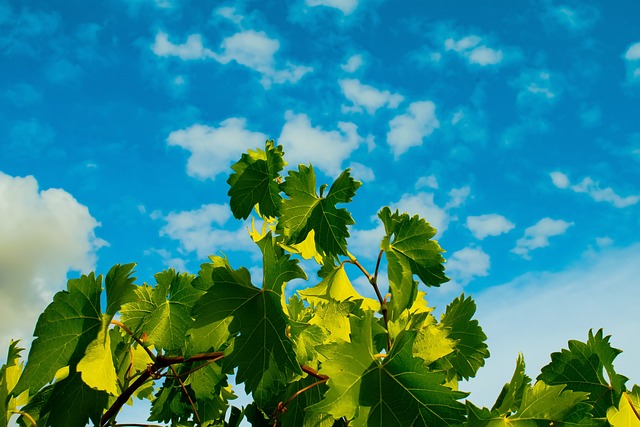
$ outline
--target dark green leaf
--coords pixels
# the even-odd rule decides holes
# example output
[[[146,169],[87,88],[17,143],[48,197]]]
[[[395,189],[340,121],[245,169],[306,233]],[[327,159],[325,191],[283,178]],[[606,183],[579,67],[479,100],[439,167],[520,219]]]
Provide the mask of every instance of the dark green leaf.
[[[118,264],[111,268],[107,274],[105,280],[105,284],[107,299],[107,303],[106,314],[110,316],[110,320],[120,309],[122,305],[135,299],[135,292],[136,286],[133,284],[136,278],[132,277],[134,267],[137,264],[131,263],[123,265]]]
[[[281,295],[283,292],[285,283],[298,278],[307,279],[306,273],[298,266],[298,260],[292,259],[290,255],[285,253],[283,249],[274,242],[271,231],[257,243],[263,254],[263,290],[269,290]]]

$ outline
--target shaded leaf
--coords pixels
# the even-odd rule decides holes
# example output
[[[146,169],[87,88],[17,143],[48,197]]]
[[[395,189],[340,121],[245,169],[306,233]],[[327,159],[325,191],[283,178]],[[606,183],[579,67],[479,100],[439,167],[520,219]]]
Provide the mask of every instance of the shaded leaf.
[[[263,290],[269,290],[281,295],[283,292],[285,283],[298,278],[307,279],[307,275],[298,265],[298,260],[291,259],[290,255],[285,253],[282,247],[274,243],[271,231],[257,243],[263,254],[263,282],[262,286]]]

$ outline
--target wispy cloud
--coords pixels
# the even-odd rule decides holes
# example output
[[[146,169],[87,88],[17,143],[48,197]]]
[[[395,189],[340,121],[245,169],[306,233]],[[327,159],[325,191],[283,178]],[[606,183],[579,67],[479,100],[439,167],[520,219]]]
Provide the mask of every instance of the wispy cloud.
[[[551,22],[564,28],[573,33],[580,33],[593,27],[600,17],[600,11],[591,5],[581,4],[573,6],[565,4],[555,4],[550,1],[546,1],[546,17]]]
[[[280,42],[276,39],[271,38],[263,31],[245,30],[224,38],[220,46],[220,52],[216,52],[204,46],[202,39],[202,35],[198,34],[189,35],[184,43],[176,44],[170,41],[167,33],[158,32],[151,49],[157,56],[166,57],[177,57],[183,60],[196,60],[213,59],[222,64],[227,64],[233,61],[249,68],[259,73],[262,77],[260,81],[265,88],[273,84],[296,83],[306,74],[312,71],[312,68],[287,62],[277,65],[275,56],[280,48]]]
[[[640,83],[640,42],[636,42],[629,47],[626,51],[623,57],[626,63],[627,77],[627,83],[633,84]]]
[[[577,184],[572,185],[568,176],[562,172],[556,171],[549,174],[554,185],[561,189],[568,189],[577,193],[584,193],[588,195],[595,201],[609,203],[617,208],[623,208],[637,204],[640,200],[640,196],[634,195],[623,197],[617,194],[611,187],[601,188],[598,182],[594,181],[591,177],[586,177]]]
[[[477,277],[484,277],[489,274],[490,264],[490,256],[479,247],[469,246],[452,253],[448,258],[446,264],[446,272],[459,287],[463,287]]]
[[[251,131],[246,128],[246,118],[230,118],[220,122],[219,127],[212,127],[207,125],[195,124],[187,128],[171,132],[167,139],[167,145],[172,146],[177,146],[187,150],[191,153],[187,162],[187,175],[203,180],[208,179],[214,180],[218,174],[228,171],[229,166],[248,148],[262,147],[267,137],[264,133]]]
[[[358,0],[305,0],[306,5],[311,7],[322,6],[333,8],[340,10],[344,15],[348,15],[352,13],[357,7],[359,2]]]
[[[345,72],[349,73],[353,73],[360,69],[364,65],[364,60],[363,55],[359,54],[354,54],[348,58],[348,59],[345,63],[340,66]]]
[[[357,79],[341,79],[339,83],[343,94],[348,100],[352,102],[352,105],[342,105],[342,112],[362,112],[363,108],[370,114],[374,114],[379,108],[386,106],[391,109],[395,109],[404,100],[403,96],[397,93],[392,93],[387,90],[381,91],[372,86],[363,84]]]
[[[297,114],[289,110],[285,115],[286,122],[279,137],[278,142],[286,148],[286,157],[289,164],[296,165],[300,163],[306,164],[311,160],[314,166],[330,176],[336,176],[341,172],[343,162],[366,140],[358,134],[357,126],[350,122],[338,122],[336,130],[324,130],[318,126],[313,126],[308,115],[304,114]]]
[[[79,271],[87,274],[95,268],[96,251],[107,243],[95,236],[95,230],[100,224],[89,212],[88,208],[77,201],[72,195],[61,189],[40,190],[34,177],[13,177],[0,172],[0,270],[0,346],[3,350],[10,339],[21,339],[28,345],[37,317],[51,300],[54,293],[64,288],[68,271]],[[21,319],[17,324],[14,319]]]
[[[521,256],[526,259],[530,259],[530,251],[549,246],[549,238],[564,234],[568,228],[575,224],[571,222],[567,222],[563,220],[558,220],[547,217],[540,220],[534,225],[526,229],[523,237],[516,242],[516,246],[512,250],[512,252]]]
[[[588,253],[575,264],[560,272],[531,272],[518,277],[506,284],[478,292],[474,296],[478,306],[477,318],[487,336],[491,356],[476,378],[460,384],[461,390],[471,391],[469,398],[474,403],[491,407],[504,384],[510,379],[510,367],[514,367],[518,352],[524,352],[528,375],[534,378],[540,373],[540,368],[550,362],[550,354],[566,347],[569,339],[586,340],[588,329],[604,328],[605,333],[612,335],[612,345],[625,351],[615,360],[616,371],[631,377],[631,383],[638,383],[637,361],[640,357],[640,344],[637,339],[637,329],[629,326],[637,324],[637,302],[640,298],[640,287],[634,285],[640,275],[640,244],[624,248],[607,248],[600,252]]]
[[[389,123],[390,129],[387,135],[387,142],[390,146],[395,158],[397,159],[412,147],[421,146],[425,138],[432,134],[434,130],[440,127],[440,123],[437,118],[435,113],[436,105],[431,101],[418,101],[410,104],[406,113],[394,117]]]
[[[504,57],[502,50],[490,47],[484,42],[482,37],[475,35],[470,35],[459,39],[451,38],[447,38],[444,42],[445,51],[452,51],[465,58],[469,65],[477,65],[481,67],[498,64],[503,61]]]
[[[481,240],[489,236],[497,236],[508,232],[515,228],[515,225],[504,216],[497,214],[484,214],[486,215],[472,216],[467,217],[466,225],[472,233],[474,237]]]

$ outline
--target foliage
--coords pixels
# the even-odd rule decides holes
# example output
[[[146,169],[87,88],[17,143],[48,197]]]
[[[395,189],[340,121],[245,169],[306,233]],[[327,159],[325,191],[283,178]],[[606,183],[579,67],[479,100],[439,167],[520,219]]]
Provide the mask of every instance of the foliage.
[[[231,210],[237,219],[252,218],[249,234],[263,255],[261,284],[254,284],[248,268],[233,268],[225,257],[211,256],[196,275],[168,270],[155,274],[155,285],[134,283],[133,264],[115,265],[104,278],[93,273],[69,281],[67,290],[58,292],[38,320],[24,371],[17,342],[11,342],[7,362],[0,371],[0,427],[16,414],[21,425],[80,427],[90,422],[100,426],[116,425],[119,410],[134,398],[152,400],[149,421],[179,426],[237,426],[243,418],[255,426],[331,427],[344,426],[558,426],[640,425],[640,388],[626,389],[627,378],[615,372],[612,362],[621,351],[611,347],[603,331],[590,332],[586,342],[570,341],[567,349],[553,354],[534,384],[525,373],[524,357],[518,356],[514,373],[491,409],[476,407],[458,387],[458,380],[473,378],[489,356],[484,332],[473,316],[477,307],[471,297],[462,295],[450,302],[439,321],[432,313],[421,288],[445,284],[443,249],[434,238],[436,231],[425,219],[383,207],[377,214],[384,227],[377,260],[371,274],[348,248],[349,226],[355,223],[345,204],[351,202],[361,184],[346,170],[330,185],[317,186],[314,167],[301,165],[281,175],[286,165],[283,148],[268,140],[265,147],[242,155],[228,181]],[[230,404],[235,397],[228,378],[233,374],[255,401],[240,409]],[[363,274],[375,292],[376,299],[365,298],[356,291],[348,274]],[[318,282],[305,288],[300,283],[309,279],[299,260],[307,266],[317,263]],[[385,295],[379,287],[379,274],[386,266],[389,288]],[[297,292],[287,291],[287,285],[295,280]]]

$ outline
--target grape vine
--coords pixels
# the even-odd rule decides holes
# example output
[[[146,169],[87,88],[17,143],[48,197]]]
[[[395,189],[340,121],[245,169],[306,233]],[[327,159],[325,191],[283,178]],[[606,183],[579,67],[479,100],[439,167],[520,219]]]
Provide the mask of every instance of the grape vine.
[[[331,427],[348,426],[406,427],[411,426],[464,426],[473,427],[524,426],[640,426],[640,387],[626,388],[627,378],[614,371],[613,360],[621,351],[612,347],[602,330],[589,332],[586,342],[570,341],[567,348],[553,354],[534,383],[525,373],[524,358],[518,355],[512,379],[503,387],[492,408],[479,408],[471,402],[469,394],[458,389],[458,381],[473,378],[489,356],[485,335],[474,317],[476,307],[472,298],[463,294],[450,303],[439,320],[425,301],[426,289],[447,283],[441,248],[434,238],[436,231],[425,219],[383,207],[377,214],[384,227],[376,263],[369,269],[348,249],[349,227],[356,222],[344,206],[353,200],[360,185],[346,169],[330,184],[317,185],[313,165],[300,165],[281,176],[286,166],[283,147],[267,140],[264,149],[249,150],[234,164],[228,181],[231,212],[239,219],[253,218],[249,235],[262,253],[262,283],[256,287],[247,268],[234,268],[226,258],[212,255],[196,275],[168,270],[155,274],[155,284],[136,284],[133,264],[116,265],[104,276],[92,273],[69,281],[67,290],[58,292],[39,318],[34,333],[35,338],[25,362],[18,342],[11,342],[7,362],[0,371],[0,427],[15,419],[22,426],[80,427],[90,423],[99,427],[133,425],[117,423],[122,406],[143,398],[152,401],[148,420],[138,426],[239,426],[243,419],[255,426]],[[308,273],[300,266],[316,263],[319,282],[286,297],[285,288],[292,280],[308,280]],[[365,298],[356,291],[348,274],[348,270],[365,275],[377,298]],[[234,373],[237,384],[242,384],[254,401],[243,407],[232,406],[235,396],[227,378]],[[380,287],[381,266],[386,267],[389,287],[386,293]]]

